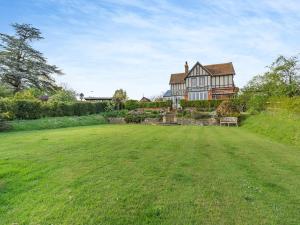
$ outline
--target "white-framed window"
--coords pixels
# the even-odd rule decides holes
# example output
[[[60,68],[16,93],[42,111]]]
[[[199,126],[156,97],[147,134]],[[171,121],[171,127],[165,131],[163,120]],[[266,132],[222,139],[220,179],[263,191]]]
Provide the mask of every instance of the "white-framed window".
[[[201,87],[202,86],[205,84],[205,77],[199,77],[199,81]]]
[[[191,78],[191,85],[192,87],[196,87],[197,85],[197,79],[195,78]]]

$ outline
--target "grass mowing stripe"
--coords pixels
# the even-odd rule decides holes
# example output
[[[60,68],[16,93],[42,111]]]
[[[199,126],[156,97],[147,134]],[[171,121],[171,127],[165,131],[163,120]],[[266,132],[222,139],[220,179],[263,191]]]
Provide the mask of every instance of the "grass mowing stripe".
[[[129,125],[103,125],[99,126],[68,128],[30,132],[18,132],[0,135],[0,171],[6,171],[1,178],[0,202],[9,203],[9,207],[3,204],[0,205],[0,221],[6,224],[128,224],[297,224],[299,207],[299,171],[298,162],[300,158],[295,148],[264,139],[239,128],[176,126],[172,127]]]

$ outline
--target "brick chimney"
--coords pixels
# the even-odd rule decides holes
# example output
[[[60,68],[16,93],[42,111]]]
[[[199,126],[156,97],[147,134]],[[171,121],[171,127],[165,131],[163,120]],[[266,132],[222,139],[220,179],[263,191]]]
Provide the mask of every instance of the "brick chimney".
[[[189,67],[187,61],[185,63],[185,73],[186,77],[189,71]]]

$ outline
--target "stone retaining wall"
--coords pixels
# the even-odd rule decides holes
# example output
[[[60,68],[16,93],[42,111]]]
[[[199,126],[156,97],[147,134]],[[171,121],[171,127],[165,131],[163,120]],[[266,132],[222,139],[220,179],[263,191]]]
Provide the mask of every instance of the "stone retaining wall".
[[[145,118],[145,120],[141,123],[143,124],[156,125],[161,123],[159,119],[160,118]]]
[[[213,118],[207,119],[198,120],[190,118],[177,118],[177,123],[181,125],[192,125],[205,126],[209,126],[218,125],[218,124],[217,120]]]
[[[112,124],[126,124],[125,119],[122,117],[109,117],[108,120],[109,123]]]
[[[211,126],[218,125],[218,121],[217,120],[213,118],[207,119],[198,120],[190,118],[185,118],[177,117],[177,123],[180,125],[188,125],[207,126]],[[147,118],[140,124],[151,125],[155,125],[162,124],[162,121],[159,120],[159,118]],[[126,124],[125,119],[121,117],[110,117],[112,118],[108,118],[109,123],[112,124]]]

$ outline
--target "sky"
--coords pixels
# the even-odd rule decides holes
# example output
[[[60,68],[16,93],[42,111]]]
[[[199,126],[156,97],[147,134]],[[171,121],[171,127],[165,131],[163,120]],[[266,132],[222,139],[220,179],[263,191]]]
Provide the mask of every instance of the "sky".
[[[300,0],[187,0],[183,1],[175,0],[171,1],[163,0],[12,0],[0,0],[0,33],[14,34],[10,24],[15,23],[28,23],[40,29],[45,39],[33,44],[36,48],[45,54],[50,64],[54,64],[63,70],[65,75],[55,78],[59,83],[87,96],[112,96],[115,90],[121,88],[125,89],[130,98],[139,99],[143,96],[150,97],[159,95],[169,89],[169,78],[171,73],[184,72],[184,64],[187,60],[191,68],[198,60],[203,65],[219,63],[232,62],[236,70],[235,85],[242,88],[253,76],[264,72],[276,57],[282,54],[288,56],[300,54]]]

